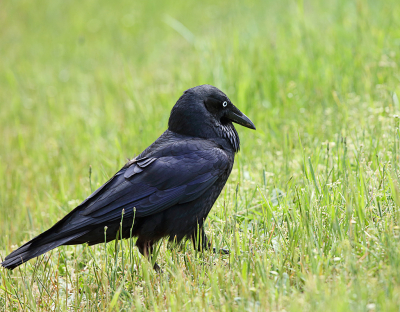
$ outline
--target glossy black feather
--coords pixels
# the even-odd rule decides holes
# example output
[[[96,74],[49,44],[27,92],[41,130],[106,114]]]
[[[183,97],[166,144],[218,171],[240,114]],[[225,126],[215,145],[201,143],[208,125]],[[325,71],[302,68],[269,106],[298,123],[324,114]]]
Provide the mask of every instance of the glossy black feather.
[[[233,165],[235,152],[239,150],[239,138],[235,129],[231,122],[226,122],[226,115],[232,111],[225,111],[217,105],[230,100],[219,90],[210,86],[199,86],[185,92],[172,110],[168,129],[158,139],[136,158],[130,161],[106,183],[93,193],[77,207],[47,231],[41,234],[7,256],[2,264],[6,268],[12,269],[26,261],[61,245],[87,243],[91,245],[104,242],[105,235],[107,241],[115,239],[123,213],[122,236],[127,239],[131,235],[138,237],[137,245],[143,254],[151,253],[151,246],[162,237],[168,237],[179,241],[185,237],[194,237],[197,229],[202,227],[204,221],[226,182]],[[212,100],[206,100],[211,96]]]

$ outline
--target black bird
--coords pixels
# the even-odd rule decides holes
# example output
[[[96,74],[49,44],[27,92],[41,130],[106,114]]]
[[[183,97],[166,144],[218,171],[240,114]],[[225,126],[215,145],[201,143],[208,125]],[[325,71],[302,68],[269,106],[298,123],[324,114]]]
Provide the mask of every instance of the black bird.
[[[235,153],[239,151],[240,143],[238,134],[232,122],[255,130],[255,127],[251,120],[238,110],[224,93],[212,85],[201,85],[185,91],[171,111],[167,130],[152,144],[138,156],[130,161],[107,182],[52,227],[8,255],[1,264],[5,268],[12,269],[33,258],[62,245],[73,245],[87,243],[91,245],[114,240],[118,232],[124,238],[137,237],[136,246],[145,257],[151,257],[153,244],[165,236],[171,241],[178,242],[185,238],[192,239],[196,249],[209,249],[210,245],[203,228],[203,223],[225,184],[233,167]],[[154,269],[159,269],[156,263]]]

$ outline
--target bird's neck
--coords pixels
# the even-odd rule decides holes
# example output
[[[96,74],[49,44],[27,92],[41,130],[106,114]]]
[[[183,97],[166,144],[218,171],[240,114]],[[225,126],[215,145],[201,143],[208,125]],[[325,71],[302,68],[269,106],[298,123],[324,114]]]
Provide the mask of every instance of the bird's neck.
[[[240,150],[240,141],[239,136],[235,128],[232,123],[229,123],[225,124],[220,124],[218,127],[219,135],[229,142],[236,153]]]
[[[208,132],[206,136],[187,134],[189,133],[180,133],[170,130],[171,129],[166,130],[154,144],[163,144],[164,140],[170,142],[176,139],[180,139],[186,137],[195,137],[205,139],[212,141],[221,146],[224,150],[228,151],[230,150],[233,154],[239,151],[240,147],[240,142],[238,134],[235,128],[232,124],[227,124],[214,127],[214,132]]]

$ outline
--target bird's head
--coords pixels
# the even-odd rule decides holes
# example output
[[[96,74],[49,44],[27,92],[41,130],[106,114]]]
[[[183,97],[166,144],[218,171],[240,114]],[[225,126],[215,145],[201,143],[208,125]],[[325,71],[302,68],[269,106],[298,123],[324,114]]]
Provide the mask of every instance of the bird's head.
[[[212,138],[219,137],[228,139],[232,145],[236,152],[239,150],[239,138],[232,122],[236,123],[251,129],[256,129],[251,120],[237,108],[233,105],[229,98],[219,89],[210,85],[202,85],[186,90],[172,109],[168,124],[169,130],[184,135],[205,138]]]

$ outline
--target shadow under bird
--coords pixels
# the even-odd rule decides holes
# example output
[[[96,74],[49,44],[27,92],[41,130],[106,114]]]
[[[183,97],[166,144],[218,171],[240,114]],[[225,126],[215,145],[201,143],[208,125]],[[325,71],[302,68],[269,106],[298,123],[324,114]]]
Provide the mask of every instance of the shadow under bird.
[[[178,242],[184,239],[192,239],[196,249],[201,250],[211,247],[203,227],[204,221],[223,188],[232,170],[235,153],[239,151],[240,143],[238,134],[232,122],[236,123],[251,129],[256,128],[249,118],[236,108],[224,93],[212,85],[202,85],[186,90],[172,109],[168,124],[168,129],[158,139],[135,158],[130,161],[107,182],[52,227],[31,240],[7,256],[1,264],[8,269],[12,269],[33,258],[62,245],[73,245],[86,243],[92,245],[116,239],[117,232],[123,238],[137,237],[136,245],[142,255],[151,258],[153,245],[163,237],[168,237],[170,241]],[[159,271],[159,266],[155,262],[154,268]]]

